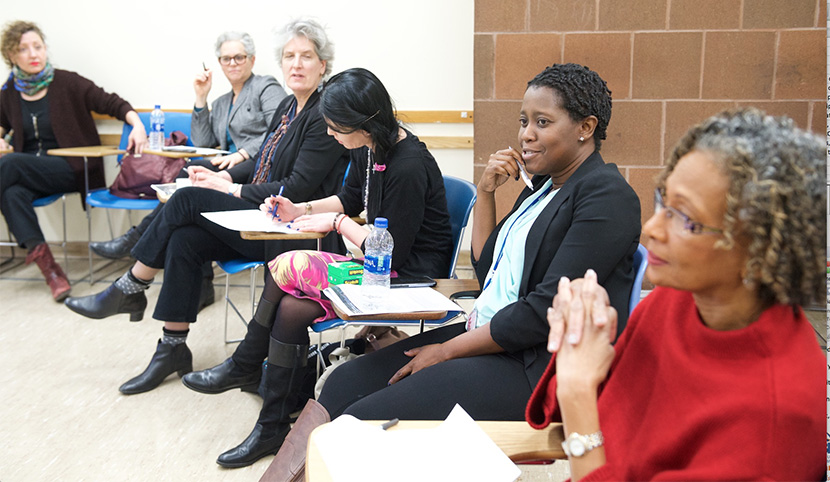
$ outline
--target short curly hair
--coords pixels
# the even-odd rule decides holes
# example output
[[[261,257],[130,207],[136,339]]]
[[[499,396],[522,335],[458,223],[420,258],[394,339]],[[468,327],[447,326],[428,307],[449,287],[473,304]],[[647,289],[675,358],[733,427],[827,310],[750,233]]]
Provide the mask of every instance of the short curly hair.
[[[2,41],[0,41],[0,51],[2,51],[4,61],[10,69],[15,66],[11,59],[17,51],[22,36],[27,33],[32,31],[38,34],[45,44],[45,36],[38,26],[32,22],[18,20],[14,21],[8,22],[2,32]]]
[[[715,246],[728,250],[739,240],[747,243],[748,253],[745,281],[758,287],[760,297],[764,302],[797,305],[804,305],[823,299],[826,286],[824,265],[826,257],[825,237],[826,233],[826,153],[824,144],[819,137],[796,127],[791,119],[769,116],[754,107],[722,112],[691,128],[678,142],[657,181],[658,187],[665,187],[666,180],[682,157],[693,151],[708,154],[730,179],[726,213],[724,217],[724,237]]]
[[[601,141],[607,138],[606,130],[611,117],[612,103],[611,92],[608,88],[606,82],[595,72],[585,66],[571,63],[565,64],[553,64],[545,69],[528,82],[528,87],[549,87],[559,94],[563,109],[567,111],[570,118],[576,122],[580,122],[590,116],[596,117],[598,122],[594,132],[595,150],[600,151]]]

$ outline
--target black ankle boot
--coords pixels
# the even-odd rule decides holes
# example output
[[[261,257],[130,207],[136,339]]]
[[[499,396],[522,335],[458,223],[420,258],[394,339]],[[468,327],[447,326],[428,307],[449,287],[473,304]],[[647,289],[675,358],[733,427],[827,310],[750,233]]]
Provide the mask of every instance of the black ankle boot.
[[[155,353],[147,368],[139,375],[131,379],[119,387],[120,392],[127,395],[142,393],[152,390],[160,385],[166,377],[175,372],[181,377],[192,371],[192,354],[185,343],[175,344],[162,343],[159,339]]]
[[[240,371],[234,362],[232,358],[228,358],[222,363],[212,368],[204,370],[189,373],[182,377],[183,384],[194,391],[207,394],[218,394],[232,389],[239,388],[243,391],[257,393],[261,378],[262,370],[259,370],[239,376],[235,376],[234,372]]]
[[[271,337],[270,342],[268,366],[265,371],[266,387],[262,408],[254,428],[248,437],[238,446],[221,454],[217,460],[218,464],[224,467],[233,468],[248,466],[265,456],[277,453],[290,429],[290,413],[295,408],[298,395],[298,388],[304,374],[307,363],[308,345],[296,345],[283,343]]]
[[[254,318],[248,324],[248,329],[244,338],[231,357],[213,368],[187,374],[182,379],[184,385],[193,390],[201,393],[214,394],[237,388],[247,392],[256,393],[260,384],[262,372],[262,363],[268,354],[270,334],[270,328],[259,323],[257,319],[272,319],[276,308],[274,304],[261,299]]]
[[[120,313],[129,313],[131,322],[141,321],[147,305],[147,298],[143,291],[129,295],[124,293],[114,283],[103,291],[97,294],[81,297],[71,297],[66,299],[64,303],[69,309],[88,318],[101,319]]]
[[[131,250],[139,240],[142,234],[136,227],[132,227],[123,235],[112,240],[104,242],[92,242],[88,244],[92,251],[100,256],[110,259],[119,259],[130,255]]]

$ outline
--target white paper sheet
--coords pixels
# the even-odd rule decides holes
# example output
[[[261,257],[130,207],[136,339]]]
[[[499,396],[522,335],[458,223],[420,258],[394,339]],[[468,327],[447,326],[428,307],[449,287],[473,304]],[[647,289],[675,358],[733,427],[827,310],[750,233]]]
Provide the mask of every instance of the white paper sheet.
[[[288,228],[286,222],[277,222],[265,213],[257,209],[243,210],[212,212],[205,212],[201,214],[211,221],[230,230],[239,231],[265,232],[280,233],[298,234],[298,231]]]
[[[464,480],[502,482],[513,482],[520,476],[521,472],[465,411],[457,404],[445,421],[434,429],[391,429],[385,432],[378,426],[368,424],[348,415],[342,415],[331,423],[324,426],[315,434],[315,441],[333,481],[339,482],[364,481],[459,481]]]
[[[418,312],[425,311],[464,311],[461,307],[437,291],[431,288],[400,288],[390,289],[388,294],[379,300],[368,300],[363,297],[364,288],[360,285],[350,285],[344,284],[328,287],[324,291],[327,297],[342,311],[350,316],[357,315]],[[339,295],[338,290],[344,295]]]

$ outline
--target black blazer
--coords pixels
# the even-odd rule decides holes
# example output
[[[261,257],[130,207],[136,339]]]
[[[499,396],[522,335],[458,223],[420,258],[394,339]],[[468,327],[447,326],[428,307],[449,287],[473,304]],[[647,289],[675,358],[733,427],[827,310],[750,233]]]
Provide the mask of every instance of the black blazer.
[[[299,114],[295,117],[274,154],[268,182],[255,185],[251,183],[255,174],[255,168],[262,154],[262,146],[252,162],[239,163],[228,171],[234,180],[243,177],[248,179],[241,189],[240,196],[244,199],[259,204],[267,197],[278,192],[284,186],[283,195],[294,202],[303,202],[327,197],[338,192],[341,187],[345,171],[349,161],[348,151],[326,132],[327,128],[322,115],[318,109],[320,94],[315,91]],[[287,113],[295,97],[291,94],[280,102],[267,132],[271,133],[279,126],[282,116]]]
[[[345,171],[350,159],[348,150],[327,134],[327,127],[318,108],[320,96],[319,91],[315,91],[300,112],[294,119],[280,142],[272,159],[268,182],[252,185],[257,163],[262,155],[262,146],[254,158],[236,165],[228,171],[235,182],[245,179],[240,191],[240,197],[258,206],[265,198],[279,193],[280,189],[284,185],[283,196],[294,202],[304,202],[327,197],[336,194],[341,188]],[[314,249],[317,242],[276,240],[266,242],[264,259],[270,259],[283,252],[295,249]],[[279,125],[283,115],[287,114],[295,97],[291,94],[280,102],[267,132],[272,133]],[[322,240],[322,250],[341,253],[346,249],[338,233],[330,233]]]
[[[530,386],[534,387],[542,375],[551,357],[546,348],[549,329],[546,316],[561,277],[581,278],[589,267],[597,272],[599,283],[608,291],[611,303],[618,313],[618,333],[624,327],[628,316],[628,302],[634,277],[633,255],[637,248],[641,229],[639,198],[613,164],[605,164],[599,153],[595,151],[574,173],[540,214],[529,231],[525,247],[524,269],[519,290],[519,299],[498,311],[490,322],[491,336],[504,350],[522,357]],[[504,217],[485,243],[480,259],[472,262],[481,285],[493,261],[496,237],[508,216]],[[547,181],[550,176],[534,176],[534,191],[524,188],[510,213],[515,211],[526,198]]]

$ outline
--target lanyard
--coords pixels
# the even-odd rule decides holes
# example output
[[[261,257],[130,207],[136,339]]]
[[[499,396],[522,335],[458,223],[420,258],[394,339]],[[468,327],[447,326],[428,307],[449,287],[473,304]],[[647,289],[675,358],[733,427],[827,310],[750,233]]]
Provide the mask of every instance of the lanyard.
[[[540,194],[517,216],[513,220],[505,233],[499,253],[485,281],[482,291],[486,290],[493,278],[504,253],[504,249],[509,236],[510,236],[510,232],[515,224],[520,219],[541,200],[546,198],[553,190],[553,184],[551,184],[546,191]]]

